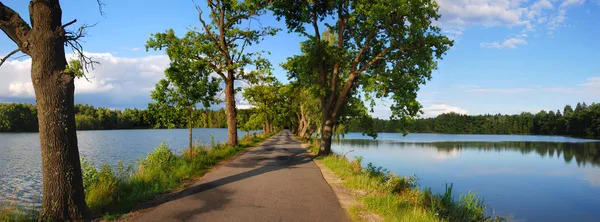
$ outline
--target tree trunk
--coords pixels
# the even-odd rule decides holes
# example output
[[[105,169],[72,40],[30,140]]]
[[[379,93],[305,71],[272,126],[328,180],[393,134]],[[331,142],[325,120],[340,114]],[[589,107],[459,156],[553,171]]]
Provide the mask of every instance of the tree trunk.
[[[331,144],[333,132],[333,126],[335,125],[335,121],[332,117],[329,110],[324,110],[322,130],[321,133],[321,147],[319,151],[318,155],[324,156],[332,154],[331,153]]]
[[[188,117],[189,135],[189,148],[191,158],[193,155],[194,157],[193,142],[193,129],[192,118],[193,106],[190,106],[188,110]]]
[[[315,126],[311,126],[309,130],[304,136],[304,138],[310,138],[316,130],[317,127]]]
[[[43,194],[41,216],[42,220],[77,221],[90,217],[85,201],[84,191],[76,131],[74,108],[74,73],[65,73],[67,63],[64,49],[65,33],[61,23],[62,13],[58,1],[43,1],[39,0],[30,2],[30,14],[33,28],[27,37],[29,44],[26,53],[32,57],[32,71],[31,76],[35,92],[38,113],[39,131],[42,158],[43,180]]]
[[[226,110],[228,130],[228,144],[234,146],[238,144],[237,129],[237,114],[235,100],[234,78],[233,73],[230,73],[229,77],[226,82],[225,94],[226,96]]]

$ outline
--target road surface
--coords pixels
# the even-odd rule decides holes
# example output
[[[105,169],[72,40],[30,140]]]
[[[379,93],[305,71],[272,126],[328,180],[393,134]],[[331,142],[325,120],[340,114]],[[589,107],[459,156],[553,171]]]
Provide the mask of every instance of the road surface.
[[[329,222],[340,221],[350,221],[331,188],[323,178],[320,170],[312,160],[310,156],[296,139],[287,130],[281,132],[269,139],[259,146],[251,148],[246,152],[230,162],[208,173],[189,188],[173,195],[169,201],[148,209],[133,219],[137,221],[209,221],[213,222],[226,221],[258,221],[262,222],[271,221],[325,221]]]

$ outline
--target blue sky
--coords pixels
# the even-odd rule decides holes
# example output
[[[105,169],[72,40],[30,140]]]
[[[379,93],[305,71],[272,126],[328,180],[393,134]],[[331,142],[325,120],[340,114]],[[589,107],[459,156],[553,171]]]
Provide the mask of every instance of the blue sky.
[[[566,104],[575,104],[581,101],[591,103],[600,101],[600,42],[596,40],[600,34],[600,0],[492,0],[438,0],[442,17],[438,23],[447,35],[455,39],[455,45],[440,63],[431,81],[421,88],[418,99],[424,105],[425,116],[434,116],[440,113],[452,111],[471,114],[536,112],[540,110],[561,109]],[[183,34],[190,25],[199,25],[197,14],[192,1],[176,1],[165,5],[164,1],[134,0],[123,1],[105,0],[105,17],[101,16],[94,0],[62,1],[64,23],[76,18],[80,23],[99,23],[88,31],[89,35],[84,41],[85,50],[102,63],[91,74],[91,83],[81,79],[76,82],[76,102],[112,108],[138,107],[144,109],[149,101],[149,92],[163,75],[162,71],[168,64],[168,58],[161,52],[145,52],[144,45],[150,34],[173,28],[179,34]],[[30,59],[21,58],[5,63],[0,69],[0,101],[34,101],[29,72]],[[268,57],[274,66],[274,74],[282,81],[287,82],[286,74],[278,65],[288,57],[299,53],[299,44],[303,39],[296,34],[287,32],[283,24],[270,16],[260,18],[262,24],[285,29],[274,37],[269,37],[261,44],[250,49],[271,51]],[[27,20],[27,2],[19,0],[1,1],[17,11]],[[0,56],[9,52],[17,47],[5,36],[0,34]],[[386,118],[390,114],[385,101],[379,101],[374,116]],[[199,5],[204,5],[204,1],[197,1]]]

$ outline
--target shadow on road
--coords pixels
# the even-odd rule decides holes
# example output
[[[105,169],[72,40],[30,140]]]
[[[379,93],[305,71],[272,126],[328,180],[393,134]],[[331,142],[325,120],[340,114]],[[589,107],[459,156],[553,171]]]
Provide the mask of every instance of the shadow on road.
[[[251,170],[212,181],[190,187],[179,192],[168,194],[155,200],[140,205],[137,210],[142,210],[152,208],[162,204],[197,194],[206,191],[219,188],[224,185],[278,170],[295,168],[299,165],[307,163],[312,161],[312,157],[301,147],[301,143],[293,139],[289,132],[283,132],[269,139],[261,145],[239,157],[234,161],[226,164],[226,167],[243,168],[251,168]],[[210,203],[200,208],[184,212],[177,215],[183,220],[190,219],[193,215],[219,209],[231,201],[232,192],[220,188],[218,192],[211,192],[218,195],[209,195]],[[282,147],[274,147],[279,144]]]

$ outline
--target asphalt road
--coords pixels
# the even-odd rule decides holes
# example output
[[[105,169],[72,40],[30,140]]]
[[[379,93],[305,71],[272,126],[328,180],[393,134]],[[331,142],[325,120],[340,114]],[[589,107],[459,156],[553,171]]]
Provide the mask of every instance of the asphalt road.
[[[135,221],[245,221],[329,221],[349,221],[337,198],[331,188],[323,178],[321,172],[304,148],[293,137],[288,131],[282,131],[259,146],[251,148],[245,153],[228,163],[208,173],[201,179],[189,188],[175,194],[171,200],[154,207],[135,217]]]

